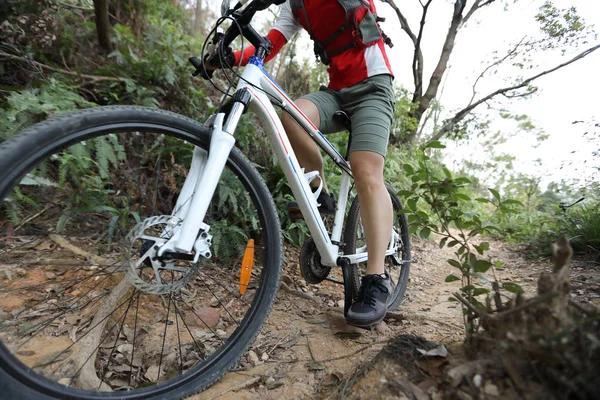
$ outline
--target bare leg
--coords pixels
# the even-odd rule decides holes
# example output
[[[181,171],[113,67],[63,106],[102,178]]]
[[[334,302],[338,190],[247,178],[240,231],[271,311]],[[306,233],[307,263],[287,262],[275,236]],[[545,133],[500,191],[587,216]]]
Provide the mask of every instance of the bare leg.
[[[300,165],[304,168],[306,172],[314,171],[318,171],[323,182],[323,189],[327,191],[323,171],[323,160],[319,148],[313,140],[287,113],[283,113],[281,119],[282,122]],[[311,101],[304,99],[298,99],[295,103],[317,128],[320,124],[320,116],[317,107]],[[320,182],[314,179],[310,185],[317,188]]]
[[[383,180],[384,157],[377,153],[366,151],[355,151],[350,154],[350,162],[354,176],[360,204],[360,214],[366,237],[368,251],[369,255],[366,274],[384,274],[384,260],[392,229],[393,207]]]

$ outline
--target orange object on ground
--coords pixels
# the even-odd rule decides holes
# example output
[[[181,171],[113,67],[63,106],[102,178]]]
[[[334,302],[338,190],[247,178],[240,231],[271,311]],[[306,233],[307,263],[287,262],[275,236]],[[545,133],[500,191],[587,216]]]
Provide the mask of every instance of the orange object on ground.
[[[248,284],[250,280],[254,259],[254,239],[249,239],[243,257],[240,275],[240,294],[243,295],[245,294]]]

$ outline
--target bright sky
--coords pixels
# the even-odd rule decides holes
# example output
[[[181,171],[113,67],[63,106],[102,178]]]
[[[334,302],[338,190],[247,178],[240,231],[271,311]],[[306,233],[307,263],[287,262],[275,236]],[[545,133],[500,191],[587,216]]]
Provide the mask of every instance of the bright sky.
[[[537,94],[527,100],[514,100],[494,105],[506,107],[511,113],[529,115],[534,124],[551,137],[536,149],[532,149],[533,140],[525,138],[514,139],[498,150],[516,155],[515,169],[522,172],[544,176],[543,183],[592,175],[595,171],[598,180],[598,171],[587,167],[584,163],[600,165],[600,160],[593,160],[591,152],[598,149],[598,139],[594,148],[583,134],[591,128],[582,124],[572,125],[573,121],[600,122],[597,100],[600,92],[600,80],[597,75],[600,70],[600,49],[582,60],[533,82],[539,89]],[[504,2],[499,0],[490,6],[477,12],[466,27],[459,32],[448,70],[445,75],[443,94],[438,96],[449,116],[466,105],[471,97],[473,82],[492,59],[494,50],[502,54],[524,36],[539,35],[539,27],[534,17],[545,0],[518,0],[515,5],[511,0],[506,11],[503,6]],[[388,50],[397,83],[411,91],[414,89],[411,68],[413,48],[412,43],[401,29],[392,8],[379,1],[375,1],[379,14],[388,18],[383,24],[384,31],[394,40],[394,48]],[[423,49],[425,68],[425,86],[437,62],[449,23],[454,0],[435,0],[430,7],[423,40]],[[600,2],[596,0],[555,0],[555,5],[560,8],[575,6],[588,25],[592,24],[600,31]],[[530,76],[568,60],[584,49],[600,42],[598,38],[592,43],[562,57],[549,53],[533,54],[534,60],[542,66],[530,72],[524,72],[522,76]],[[411,25],[413,32],[417,32],[421,11],[419,0],[396,0]],[[480,94],[484,95],[506,85],[499,73],[481,82]],[[449,144],[447,154],[453,155],[455,160],[466,157],[473,157],[472,151],[464,144],[456,146]],[[309,42],[308,35],[304,34],[303,46],[298,49],[312,59],[312,46]],[[493,131],[514,129],[514,125],[498,120],[490,127]],[[534,167],[533,160],[543,159],[542,167]],[[486,113],[485,104],[475,110]],[[447,162],[452,165],[453,161],[451,156]],[[504,69],[505,74],[515,72]]]
[[[597,75],[600,70],[600,49],[589,56],[554,73],[541,78],[533,83],[539,87],[539,92],[530,99],[502,103],[514,113],[527,114],[533,119],[534,124],[551,136],[537,150],[531,147],[532,141],[514,139],[499,150],[518,156],[515,167],[518,171],[544,175],[543,183],[591,175],[595,170],[586,167],[583,161],[588,160],[587,164],[593,163],[591,152],[598,149],[598,143],[594,149],[583,135],[590,128],[582,124],[572,125],[573,121],[599,121],[598,98],[600,91],[600,80]],[[446,76],[441,102],[448,111],[460,109],[468,103],[472,93],[472,84],[492,58],[492,52],[505,50],[525,36],[538,34],[538,26],[533,18],[543,1],[522,0],[503,11],[501,4],[494,4],[484,10],[480,10],[459,34]],[[430,7],[431,17],[427,20],[424,40],[425,76],[429,77],[435,65],[448,27],[453,1],[436,0]],[[391,7],[377,2],[379,12],[384,12],[388,18],[384,26],[395,39],[396,46],[388,52],[392,59],[397,80],[405,87],[413,90],[411,67],[412,44],[404,33],[400,32]],[[560,8],[575,6],[586,22],[600,28],[600,2],[583,0],[557,0],[556,5]],[[537,54],[533,57],[541,62],[542,68],[523,75],[529,76],[566,61],[579,52],[593,44],[589,44],[563,57],[545,54]],[[413,30],[417,32],[421,6],[417,0],[399,1]],[[502,80],[492,77],[481,87],[481,94],[486,94],[498,88],[507,86]],[[460,147],[448,147],[457,158],[463,156],[471,156],[471,152]],[[505,123],[498,122],[491,126],[493,130],[511,128]],[[543,160],[542,168],[534,167],[532,161],[539,158]],[[481,105],[477,111],[485,112],[485,105]]]

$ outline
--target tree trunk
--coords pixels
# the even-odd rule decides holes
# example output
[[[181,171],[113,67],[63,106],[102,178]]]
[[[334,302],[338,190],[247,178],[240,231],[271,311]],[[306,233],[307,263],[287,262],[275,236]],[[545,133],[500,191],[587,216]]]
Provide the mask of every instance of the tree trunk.
[[[111,26],[109,21],[109,17],[108,0],[93,0],[94,6],[96,23],[96,27],[99,45],[105,54],[112,52],[112,44],[111,40],[110,35]]]
[[[449,28],[437,66],[431,76],[428,87],[424,95],[419,97],[420,92],[416,92],[412,102],[416,105],[411,116],[420,122],[424,114],[429,108],[432,102],[437,95],[442,78],[447,68],[449,59],[454,47],[457,33],[462,21],[462,13],[466,3],[457,1],[454,7],[452,20]],[[410,143],[416,139],[417,129],[407,136],[407,142]],[[424,16],[427,11],[424,7]],[[422,20],[421,26],[421,30],[424,23]]]
[[[195,16],[194,20],[193,35],[197,35],[198,33],[203,31],[205,17],[205,13],[203,9],[203,0],[196,0]]]

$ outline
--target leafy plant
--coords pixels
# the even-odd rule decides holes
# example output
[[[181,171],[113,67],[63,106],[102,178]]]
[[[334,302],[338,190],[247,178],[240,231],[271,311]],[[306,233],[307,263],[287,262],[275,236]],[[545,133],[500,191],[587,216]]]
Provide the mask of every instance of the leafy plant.
[[[495,216],[518,212],[514,208],[523,205],[515,200],[503,200],[497,190],[489,188],[490,197],[478,197],[473,199],[465,192],[471,180],[464,177],[456,177],[444,165],[436,165],[429,154],[435,149],[445,148],[440,142],[434,141],[417,151],[417,159],[415,165],[406,163],[402,166],[411,183],[410,190],[402,190],[397,193],[405,199],[405,208],[411,233],[417,233],[423,239],[429,238],[433,232],[438,235],[440,248],[447,247],[456,249],[454,258],[448,260],[448,264],[458,271],[446,277],[445,282],[461,281],[461,287],[452,299],[462,301],[465,327],[468,335],[475,333],[479,327],[477,310],[483,310],[490,305],[490,301],[480,300],[484,294],[490,296],[491,290],[498,290],[500,285],[496,278],[493,283],[484,275],[491,271],[494,275],[494,268],[502,268],[502,263],[493,261],[484,255],[490,248],[489,242],[478,238],[499,229],[493,220]],[[476,212],[471,211],[473,202],[484,204],[491,210],[485,219]],[[521,290],[518,285],[507,282],[501,285],[508,292],[517,292]]]
[[[0,109],[0,140],[6,139],[15,133],[33,124],[53,116],[73,111],[77,109],[90,107],[96,105],[86,100],[77,93],[70,87],[52,78],[38,89],[30,89],[12,93],[7,99],[6,105]]]

